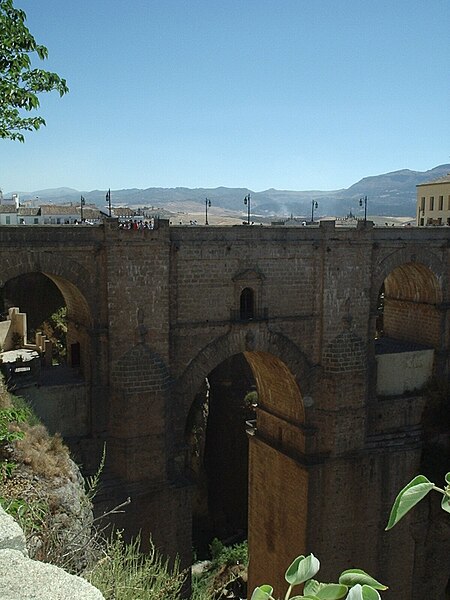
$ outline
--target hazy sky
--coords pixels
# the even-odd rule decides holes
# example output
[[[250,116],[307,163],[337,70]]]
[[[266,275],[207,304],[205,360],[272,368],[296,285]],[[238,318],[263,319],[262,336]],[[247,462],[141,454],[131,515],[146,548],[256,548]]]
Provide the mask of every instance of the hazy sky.
[[[67,185],[81,190],[185,186],[190,187],[247,187],[251,189],[336,189],[348,186],[363,177],[404,168],[425,170],[450,161],[450,71],[449,0],[171,0],[14,0],[28,14],[27,24],[38,41],[49,48],[49,59],[39,65],[66,77],[71,92],[61,99],[56,93],[41,95],[41,114],[47,119],[47,127],[27,135],[25,144],[0,139],[0,188],[6,191],[30,191]]]

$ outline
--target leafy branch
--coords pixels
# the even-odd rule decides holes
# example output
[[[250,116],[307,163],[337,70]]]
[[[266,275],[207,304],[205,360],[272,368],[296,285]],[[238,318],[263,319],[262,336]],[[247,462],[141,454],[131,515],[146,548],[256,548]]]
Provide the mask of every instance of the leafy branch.
[[[68,92],[67,81],[55,73],[32,67],[32,58],[35,54],[39,60],[45,60],[48,56],[48,51],[46,47],[37,43],[35,39],[25,24],[26,15],[23,10],[15,8],[12,0],[0,0],[0,138],[4,138],[24,142],[23,131],[37,130],[46,124],[42,116],[24,117],[23,111],[27,112],[38,109],[40,105],[38,94],[45,92],[57,91],[61,97]]]
[[[441,502],[441,508],[450,514],[450,471],[445,476],[445,486],[441,488],[432,483],[428,478],[423,475],[418,475],[401,490],[397,496],[394,502],[387,525],[385,530],[389,530],[405,516],[409,511],[432,491],[435,491],[443,495]]]

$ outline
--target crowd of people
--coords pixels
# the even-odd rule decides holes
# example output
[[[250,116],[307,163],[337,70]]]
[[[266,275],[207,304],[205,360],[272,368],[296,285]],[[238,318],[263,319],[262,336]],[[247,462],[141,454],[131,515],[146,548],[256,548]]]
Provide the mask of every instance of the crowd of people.
[[[155,228],[155,220],[156,219],[152,218],[148,220],[139,220],[139,221],[131,219],[124,221],[119,221],[119,229],[136,230],[142,230],[149,229],[151,230]]]

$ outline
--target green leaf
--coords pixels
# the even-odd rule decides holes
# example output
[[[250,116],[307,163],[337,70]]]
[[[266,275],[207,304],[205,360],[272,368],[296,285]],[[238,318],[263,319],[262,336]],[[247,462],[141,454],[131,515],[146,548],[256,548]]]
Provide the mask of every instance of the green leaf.
[[[251,600],[269,600],[273,592],[273,588],[269,585],[266,584],[261,586],[255,588],[255,589],[251,597]]]
[[[313,596],[309,595],[305,596],[301,595],[303,596],[296,596],[289,599],[292,600],[320,600],[317,596]]]
[[[288,583],[293,586],[304,582],[313,577],[317,573],[320,568],[320,562],[312,553],[306,557],[302,555],[296,558],[288,568],[285,574],[285,578]]]
[[[445,476],[445,480],[448,485],[450,485],[450,472],[448,472]]]
[[[396,498],[390,514],[389,520],[385,530],[391,529],[398,521],[433,489],[434,485],[423,474],[416,477],[402,489]]]
[[[362,588],[362,596],[363,600],[381,600],[381,598],[377,590],[372,587],[373,586],[363,585]]]
[[[358,584],[351,588],[346,600],[382,600],[379,594],[373,587],[366,585],[360,586],[362,585]]]
[[[449,513],[450,513],[450,497],[446,495],[442,498],[441,504],[441,508],[445,511]]]
[[[343,598],[346,594],[348,590],[347,585],[341,584],[323,584],[323,587],[318,591],[316,595],[321,600],[339,600]]]
[[[348,590],[347,586],[342,584],[326,583],[321,583],[313,579],[306,582],[303,592],[306,595],[311,595],[315,596],[321,600],[339,600],[345,596]]]
[[[379,594],[373,587],[366,585],[362,585],[358,584],[351,588],[346,600],[382,600]]]
[[[316,580],[312,579],[309,579],[305,584],[303,592],[306,594],[314,595],[318,592],[322,585],[321,583]]]
[[[364,571],[359,569],[352,569],[342,572],[339,578],[339,583],[346,585],[350,587],[358,585],[367,585],[379,590],[386,590],[389,588],[383,584],[382,584],[373,578]]]

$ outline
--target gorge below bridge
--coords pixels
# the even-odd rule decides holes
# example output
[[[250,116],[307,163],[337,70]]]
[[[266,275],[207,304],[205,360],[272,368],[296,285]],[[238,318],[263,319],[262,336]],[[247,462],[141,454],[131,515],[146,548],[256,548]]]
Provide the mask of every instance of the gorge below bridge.
[[[33,286],[37,274],[51,281],[68,310],[67,360],[79,376],[72,382],[23,389],[50,430],[60,432],[87,473],[95,472],[106,442],[106,463],[98,510],[113,506],[129,496],[133,499],[117,522],[131,535],[140,530],[171,556],[179,554],[184,565],[189,564],[197,526],[230,533],[234,526],[248,531],[250,561],[249,586],[270,582],[281,596],[285,569],[296,555],[312,552],[321,559],[321,580],[333,580],[342,569],[360,567],[389,585],[396,600],[449,597],[449,526],[432,500],[391,531],[383,532],[395,494],[415,475],[427,468],[441,472],[430,456],[448,457],[448,397],[439,404],[429,390],[448,386],[450,323],[450,228],[376,228],[361,221],[355,229],[337,228],[331,220],[314,227],[171,227],[162,219],[154,230],[121,230],[113,219],[98,227],[18,226],[0,228],[0,285],[10,305],[32,311],[19,303],[13,292],[21,289],[21,304],[43,304],[46,300]],[[214,420],[214,433],[207,434],[209,418]]]

